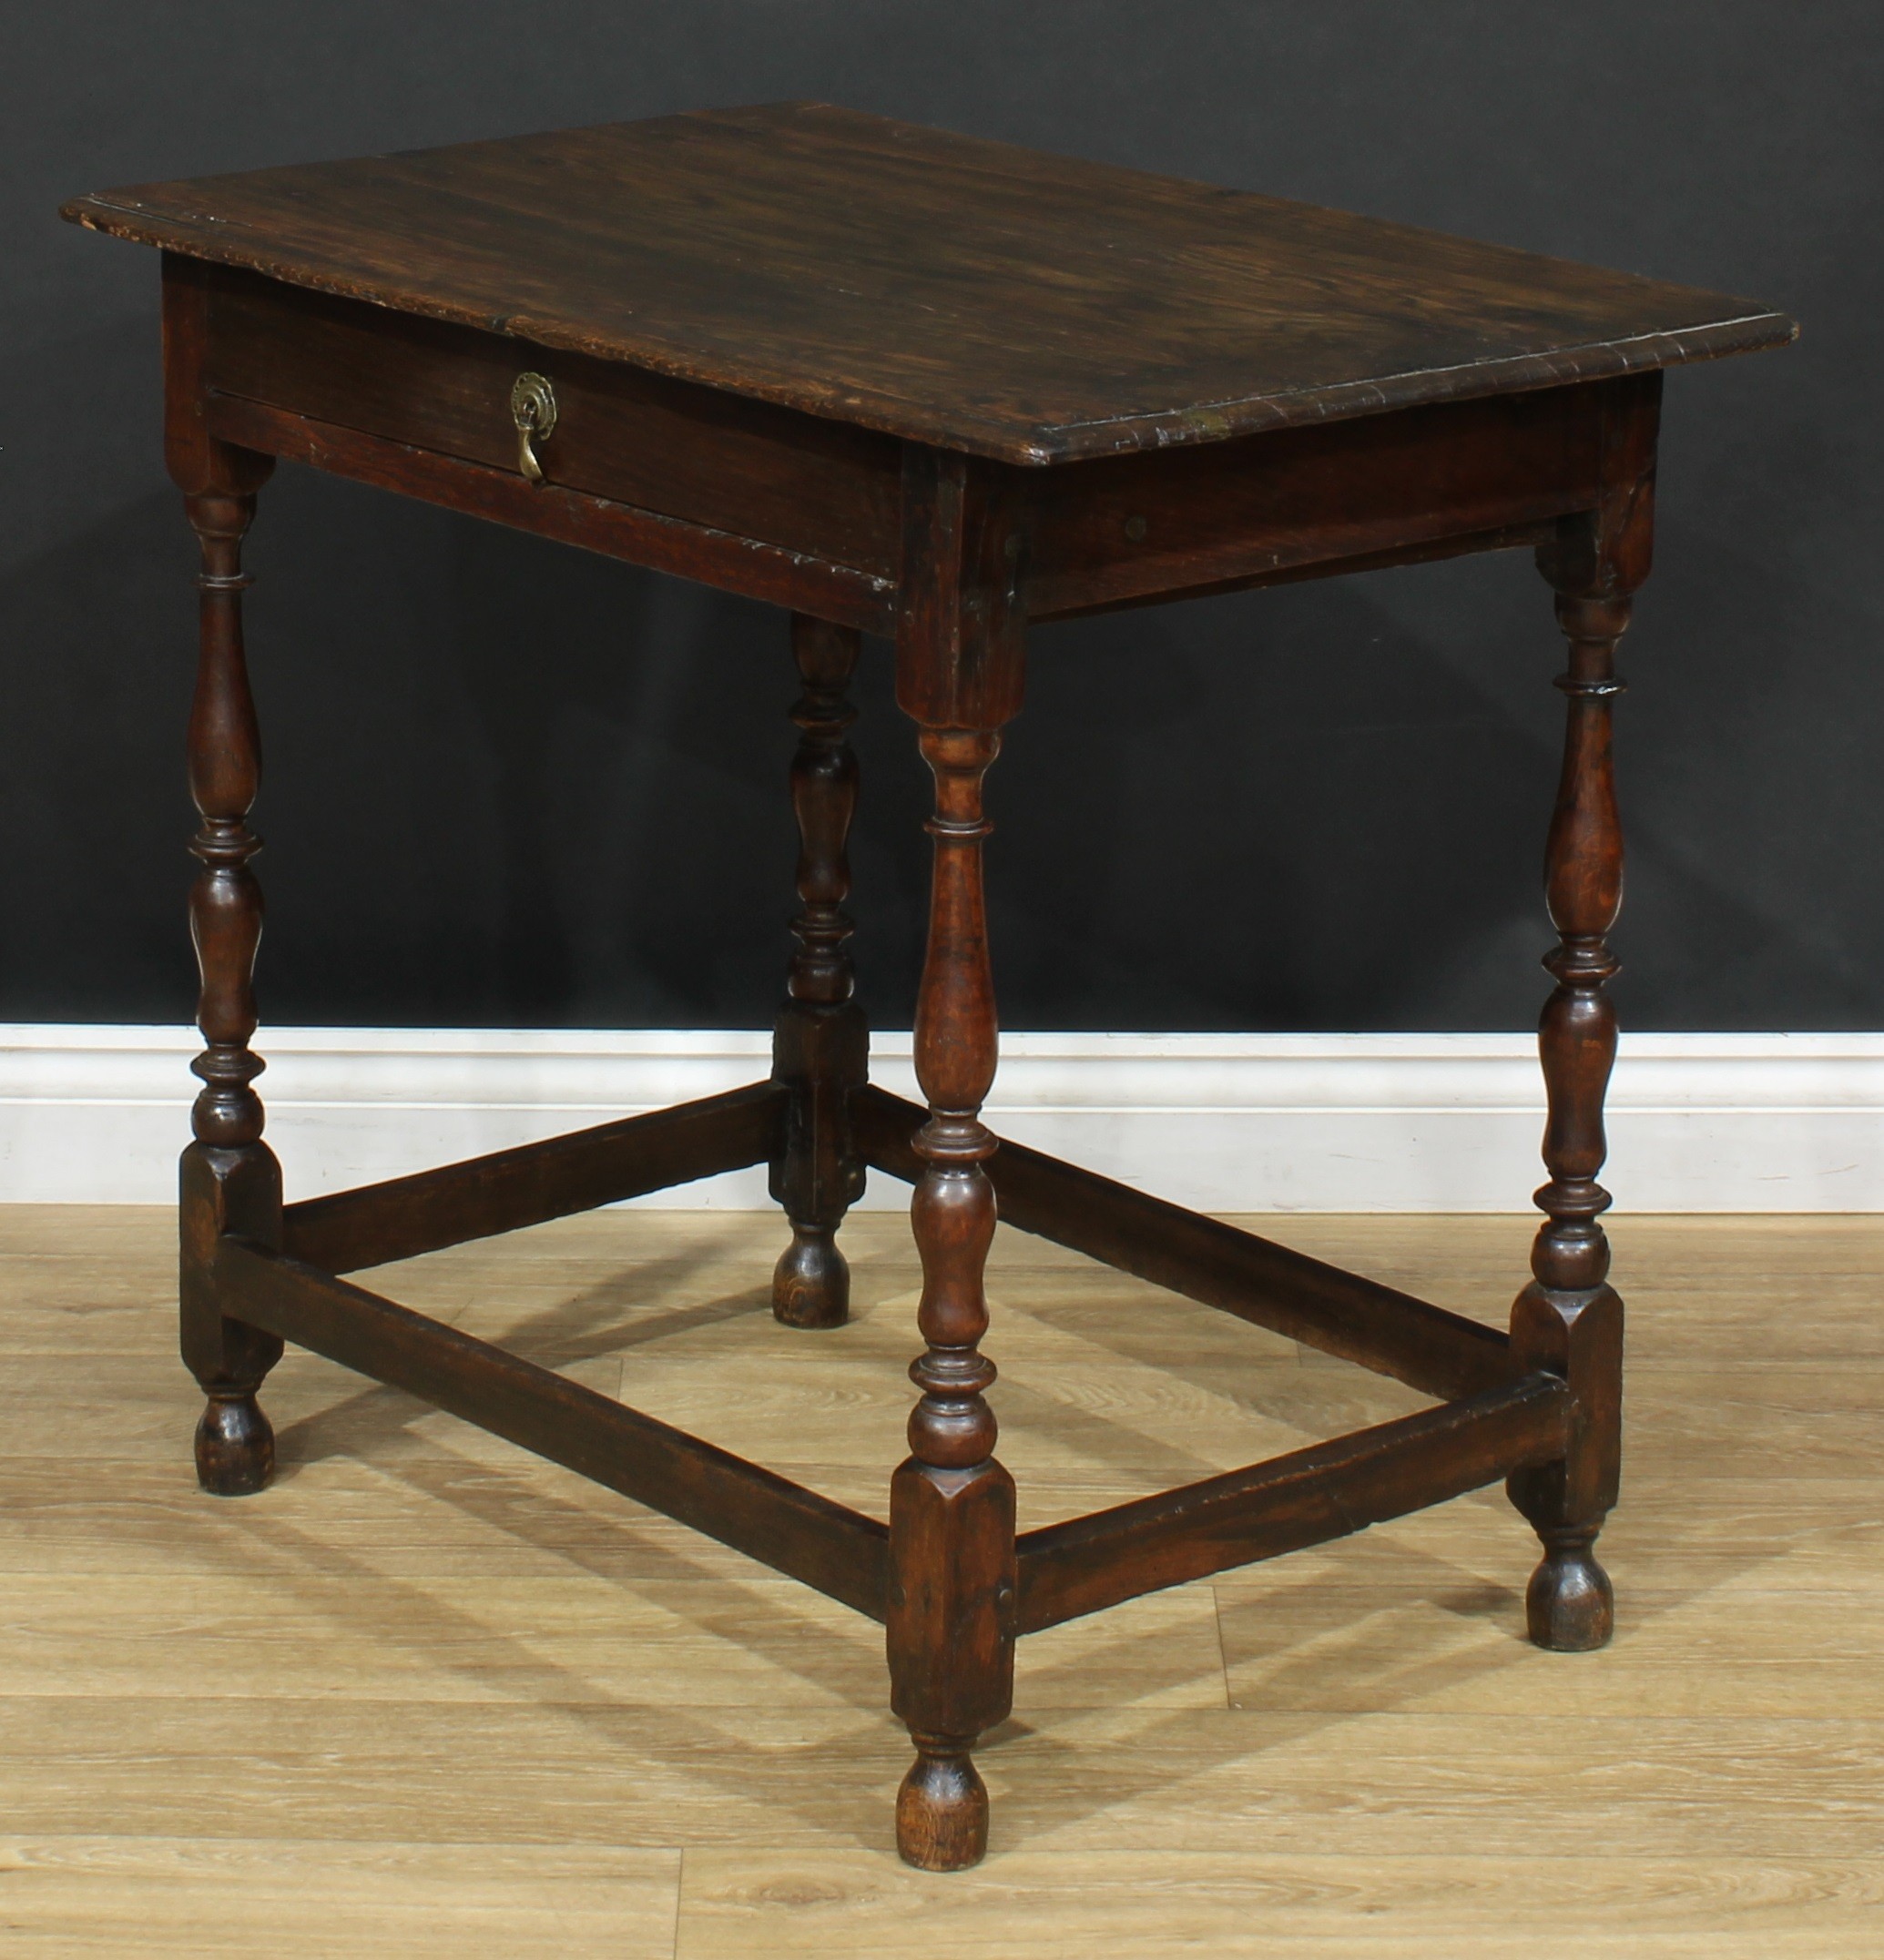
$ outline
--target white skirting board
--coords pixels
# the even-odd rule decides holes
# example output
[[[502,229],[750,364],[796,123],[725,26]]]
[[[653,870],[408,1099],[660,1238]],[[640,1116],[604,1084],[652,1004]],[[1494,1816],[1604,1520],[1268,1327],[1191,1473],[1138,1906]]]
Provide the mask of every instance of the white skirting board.
[[[1543,1095],[1533,1042],[1524,1035],[1177,1035],[1007,1034],[988,1120],[999,1132],[1185,1204],[1212,1211],[1492,1212],[1524,1210],[1537,1182]],[[770,1038],[760,1032],[270,1028],[260,1035],[270,1132],[293,1197],[373,1181],[730,1088],[766,1074]],[[1611,1158],[1604,1177],[1623,1209],[1644,1212],[1884,1211],[1884,1033],[1625,1035],[1609,1100]],[[172,1197],[199,1038],[183,1027],[0,1024],[0,1202],[166,1203]],[[767,1203],[762,1168],[657,1194],[647,1204],[743,1208]],[[875,1037],[874,1077],[897,1093],[914,1094],[907,1031]],[[874,1176],[866,1205],[901,1206],[905,1187]]]

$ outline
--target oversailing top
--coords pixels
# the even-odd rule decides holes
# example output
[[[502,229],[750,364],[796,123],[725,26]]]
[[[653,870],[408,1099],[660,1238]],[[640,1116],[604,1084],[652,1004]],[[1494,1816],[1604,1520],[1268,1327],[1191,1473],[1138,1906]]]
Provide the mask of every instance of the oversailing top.
[[[1277,198],[1058,157],[811,103],[718,111],[100,192],[71,201],[62,214],[87,227],[306,287],[626,363],[946,448],[1034,466],[1584,380],[1779,345],[1797,332],[1788,318],[1747,300]]]

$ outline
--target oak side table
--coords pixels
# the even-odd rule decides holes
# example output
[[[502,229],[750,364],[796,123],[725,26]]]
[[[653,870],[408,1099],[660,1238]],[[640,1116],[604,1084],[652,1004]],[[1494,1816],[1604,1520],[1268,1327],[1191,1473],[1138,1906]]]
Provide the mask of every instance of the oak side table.
[[[1621,847],[1610,760],[1614,649],[1648,566],[1661,369],[1789,340],[1792,322],[1751,302],[1274,199],[1026,151],[822,106],[789,103],[112,191],[64,208],[81,225],[162,249],[168,462],[200,543],[200,663],[189,734],[203,1055],[181,1192],[181,1348],[208,1397],[195,1453],[206,1489],[250,1493],[270,1476],[274,1441],[256,1393],[288,1340],[403,1389],[731,1545],[885,1624],[891,1700],[917,1750],[896,1803],[901,1855],[932,1870],[968,1866],[985,1850],[988,1803],[971,1751],[1009,1712],[1016,1638],[1160,1588],[1349,1533],[1502,1478],[1545,1548],[1526,1598],[1532,1639],[1570,1651],[1608,1638],[1613,1600],[1592,1547],[1618,1488],[1622,1303],[1606,1284],[1602,1105],[1615,1044],[1607,935],[1621,900]],[[996,1068],[996,1008],[983,904],[983,777],[1022,700],[1026,623],[1289,579],[1515,546],[1533,547],[1569,644],[1566,750],[1545,861],[1555,986],[1543,1012],[1544,1219],[1507,1335],[995,1137],[978,1120]],[[794,950],[770,1080],[677,1108],[285,1206],[254,1083],[258,736],[241,641],[241,539],[280,457],[782,605],[803,686],[791,793],[801,838]],[[779,1319],[809,1330],[845,1320],[849,1276],[834,1237],[870,1167],[907,1181],[924,1277],[909,1457],[891,1478],[887,1525],[338,1276],[736,1168],[763,1163],[792,1230],[773,1288]],[[1013,1481],[996,1457],[983,1274],[997,1212],[1013,1225],[1413,1386],[1434,1407],[1267,1462],[1016,1536]],[[857,792],[845,691],[865,631],[893,640],[897,694],[935,780],[933,878],[915,1050],[925,1110],[868,1083],[866,1020],[852,998],[846,840]]]

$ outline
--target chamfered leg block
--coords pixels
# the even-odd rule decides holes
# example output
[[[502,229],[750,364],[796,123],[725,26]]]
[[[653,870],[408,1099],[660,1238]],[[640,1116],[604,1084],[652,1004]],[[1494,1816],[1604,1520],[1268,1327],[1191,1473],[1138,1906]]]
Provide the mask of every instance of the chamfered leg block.
[[[284,1351],[281,1338],[223,1313],[211,1269],[217,1238],[229,1232],[273,1247],[281,1240],[281,1182],[278,1161],[263,1142],[231,1150],[197,1142],[185,1150],[180,1165],[179,1331],[182,1357],[206,1394],[206,1405],[195,1433],[194,1448],[199,1481],[205,1490],[219,1496],[250,1495],[264,1488],[274,1471],[275,1445],[272,1428],[256,1398],[261,1383]]]
[[[792,1241],[775,1266],[772,1298],[775,1316],[786,1325],[814,1329],[841,1325],[848,1317],[850,1275],[835,1236],[845,1213],[864,1189],[865,1165],[853,1146],[849,1109],[850,1094],[867,1079],[868,1027],[854,994],[854,970],[849,945],[853,928],[842,907],[850,889],[846,845],[858,795],[858,764],[846,735],[856,716],[845,692],[861,644],[857,631],[795,613],[790,641],[804,689],[791,716],[801,733],[791,771],[791,793],[800,841],[795,884],[801,907],[791,927],[796,944],[788,977],[788,996],[775,1026],[773,1078],[788,1089],[781,1146],[771,1168],[770,1190],[791,1223]]]

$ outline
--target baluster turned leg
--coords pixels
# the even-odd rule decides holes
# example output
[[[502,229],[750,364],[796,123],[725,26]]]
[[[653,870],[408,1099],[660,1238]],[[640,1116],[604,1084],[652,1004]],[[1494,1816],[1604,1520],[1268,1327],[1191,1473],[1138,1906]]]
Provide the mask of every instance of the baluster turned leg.
[[[791,625],[792,647],[805,689],[792,714],[801,736],[791,773],[791,792],[800,838],[796,884],[802,907],[791,928],[797,943],[789,970],[787,1001],[776,1023],[773,1077],[790,1089],[781,1154],[772,1166],[770,1190],[789,1216],[794,1237],[774,1270],[773,1311],[779,1321],[799,1327],[836,1327],[848,1317],[850,1275],[834,1236],[845,1213],[863,1190],[865,1168],[851,1144],[849,1097],[867,1079],[868,1028],[853,995],[854,971],[848,946],[853,928],[842,907],[850,889],[846,845],[857,798],[857,765],[845,734],[856,716],[844,693],[861,648],[858,632],[794,614]]]
[[[202,821],[190,848],[201,865],[190,896],[189,914],[201,977],[198,1020],[208,1046],[192,1066],[203,1084],[193,1108],[194,1141],[181,1165],[181,1337],[183,1356],[209,1398],[194,1443],[202,1488],[223,1496],[261,1489],[273,1468],[274,1437],[255,1394],[282,1349],[280,1339],[221,1314],[210,1270],[216,1239],[233,1231],[275,1244],[280,1239],[280,1181],[278,1163],[261,1140],[264,1110],[251,1084],[265,1065],[248,1045],[257,1025],[251,975],[262,926],[262,898],[249,863],[260,846],[246,821],[259,786],[260,741],[242,643],[240,546],[256,507],[253,490],[191,493],[185,503],[201,548],[199,663],[188,744],[189,783]],[[250,457],[245,473],[251,483],[267,472],[261,459]]]
[[[1570,649],[1569,669],[1558,682],[1568,698],[1563,775],[1548,842],[1546,882],[1550,914],[1561,938],[1543,963],[1558,982],[1541,1016],[1539,1043],[1550,1108],[1543,1154],[1551,1177],[1535,1197],[1545,1214],[1531,1256],[1533,1279],[1512,1307],[1512,1339],[1520,1357],[1567,1377],[1577,1395],[1573,1444],[1564,1460],[1516,1473],[1507,1486],[1512,1500],[1538,1531],[1546,1552],[1527,1589],[1529,1636],[1541,1647],[1571,1651],[1600,1648],[1613,1630],[1611,1582],[1594,1555],[1594,1545],[1619,1485],[1623,1304],[1606,1282],[1611,1255],[1599,1216],[1612,1202],[1595,1178],[1606,1154],[1602,1106],[1616,1049],[1616,1017],[1605,986],[1619,967],[1606,941],[1623,898],[1623,852],[1611,756],[1612,703],[1623,685],[1614,675],[1614,650],[1629,620],[1629,598],[1560,593],[1556,607]]]
[[[977,1347],[988,1322],[983,1272],[997,1219],[993,1189],[982,1165],[996,1145],[977,1113],[995,1074],[996,1023],[982,878],[983,779],[1000,746],[993,732],[924,727],[920,742],[937,785],[930,934],[914,1029],[916,1070],[931,1114],[914,1140],[925,1167],[913,1196],[911,1216],[925,1276],[918,1324],[928,1348],[910,1370],[922,1395],[909,1421],[910,1457],[893,1476],[891,1504],[892,1579],[888,1626],[893,1709],[909,1725],[919,1753],[898,1794],[898,1848],[910,1864],[950,1871],[974,1864],[986,1849],[988,1798],[970,1754],[981,1733],[1003,1720],[1012,1705],[1015,1488],[995,1457],[996,1419],[983,1396],[996,1371]]]

